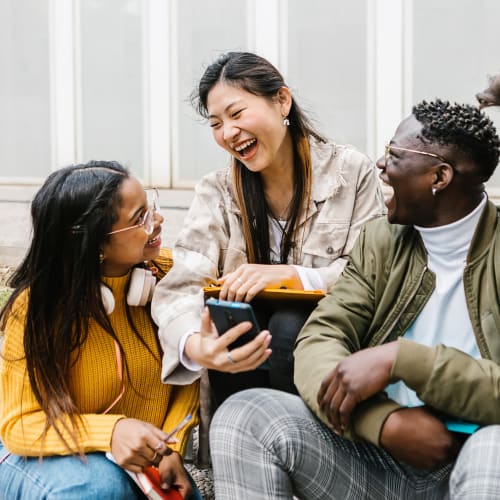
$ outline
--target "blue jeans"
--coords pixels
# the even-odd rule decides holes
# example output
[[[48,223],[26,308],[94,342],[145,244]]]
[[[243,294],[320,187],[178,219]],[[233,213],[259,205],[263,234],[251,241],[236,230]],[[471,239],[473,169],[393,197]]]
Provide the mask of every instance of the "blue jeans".
[[[0,440],[0,498],[5,499],[30,500],[34,499],[89,500],[101,499],[105,500],[140,499],[144,497],[125,471],[105,457],[104,453],[91,453],[86,455],[86,463],[77,456],[58,456],[44,457],[41,463],[37,457],[30,457],[26,458],[15,455],[9,455]],[[190,476],[194,492],[189,500],[202,500],[201,494]]]

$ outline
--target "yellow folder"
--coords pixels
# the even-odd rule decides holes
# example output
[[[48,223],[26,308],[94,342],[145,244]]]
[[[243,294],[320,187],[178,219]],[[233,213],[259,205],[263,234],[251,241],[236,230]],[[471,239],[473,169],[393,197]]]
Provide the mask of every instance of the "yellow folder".
[[[257,294],[256,299],[282,300],[293,301],[291,300],[318,302],[326,294],[321,290],[300,290],[276,288],[266,288]],[[205,298],[213,297],[218,298],[221,287],[216,285],[214,285],[203,288]]]

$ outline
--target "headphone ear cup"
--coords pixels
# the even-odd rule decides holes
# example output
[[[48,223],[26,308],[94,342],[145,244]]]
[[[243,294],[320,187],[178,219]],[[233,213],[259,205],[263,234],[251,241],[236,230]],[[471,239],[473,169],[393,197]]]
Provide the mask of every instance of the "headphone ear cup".
[[[132,306],[144,306],[151,300],[156,283],[156,279],[150,270],[139,268],[135,268],[132,270],[127,299],[127,303]]]
[[[102,284],[100,285],[101,291],[101,295],[103,304],[107,315],[109,315],[114,311],[115,305],[115,300],[112,292],[106,285]]]

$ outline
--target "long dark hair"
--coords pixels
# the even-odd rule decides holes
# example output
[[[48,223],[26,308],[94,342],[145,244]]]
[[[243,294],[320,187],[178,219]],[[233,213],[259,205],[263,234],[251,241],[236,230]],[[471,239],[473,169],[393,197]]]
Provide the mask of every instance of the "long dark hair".
[[[77,436],[79,413],[70,392],[70,369],[75,360],[74,353],[78,353],[88,334],[89,319],[94,319],[112,338],[116,337],[103,305],[100,289],[101,277],[99,254],[112,226],[117,221],[120,203],[119,190],[124,180],[129,177],[128,171],[117,162],[93,161],[86,164],[70,166],[56,171],[50,175],[36,195],[31,206],[33,233],[30,247],[25,258],[8,283],[15,289],[1,313],[1,321],[4,328],[8,314],[17,314],[17,308],[13,308],[14,301],[24,290],[28,295],[24,340],[24,348],[29,381],[34,394],[46,416],[46,425],[41,440],[52,425],[70,452],[70,447],[62,435],[67,432],[81,453]],[[69,416],[71,425],[59,417],[64,414]]]
[[[198,88],[192,95],[192,102],[200,115],[208,118],[207,101],[209,92],[217,83],[222,82],[243,89],[248,92],[272,100],[281,88],[287,86],[278,70],[267,60],[255,54],[246,52],[228,52],[220,57],[206,69],[199,83]],[[310,135],[322,143],[326,141],[314,128],[294,98],[288,115],[290,132],[294,150],[294,191],[291,206],[291,211],[281,243],[281,263],[286,263],[290,252],[297,242],[299,221],[302,210],[307,210],[311,194],[312,170],[309,142]],[[237,201],[241,211],[243,231],[246,242],[249,262],[266,264],[270,263],[270,248],[268,218],[269,211],[265,198],[260,174],[248,170],[240,161],[233,157],[233,183]],[[298,260],[301,248],[294,254]]]

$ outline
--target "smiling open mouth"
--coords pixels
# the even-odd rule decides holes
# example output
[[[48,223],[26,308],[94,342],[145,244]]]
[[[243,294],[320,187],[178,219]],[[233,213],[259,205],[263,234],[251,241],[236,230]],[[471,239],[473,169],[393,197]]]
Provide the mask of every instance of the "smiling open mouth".
[[[235,151],[242,157],[248,156],[256,146],[257,144],[257,140],[255,139],[251,139],[234,148]]]

